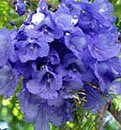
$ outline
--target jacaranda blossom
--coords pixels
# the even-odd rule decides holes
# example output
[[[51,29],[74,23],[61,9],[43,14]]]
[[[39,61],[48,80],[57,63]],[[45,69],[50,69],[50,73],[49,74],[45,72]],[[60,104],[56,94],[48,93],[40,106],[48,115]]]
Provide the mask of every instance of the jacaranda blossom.
[[[28,122],[33,122],[35,125],[35,130],[50,130],[49,122],[56,126],[64,125],[68,121],[73,121],[74,117],[74,112],[78,109],[75,109],[75,98],[84,99],[84,108],[95,112],[110,99],[110,94],[114,93],[117,94],[121,94],[121,85],[120,81],[121,75],[121,61],[119,57],[121,47],[118,40],[118,33],[117,28],[114,23],[116,19],[112,13],[113,11],[113,5],[107,0],[96,0],[92,3],[88,0],[83,0],[79,2],[72,0],[62,0],[55,10],[51,11],[45,0],[40,0],[40,1],[35,12],[31,12],[28,17],[19,29],[15,29],[10,31],[5,28],[0,31],[0,95],[3,95],[8,98],[13,95],[17,84],[20,78],[21,79],[22,85],[22,89],[19,93],[18,96],[20,107],[24,114],[24,120]],[[16,11],[19,15],[23,15],[26,10],[22,0],[19,0],[15,3]]]

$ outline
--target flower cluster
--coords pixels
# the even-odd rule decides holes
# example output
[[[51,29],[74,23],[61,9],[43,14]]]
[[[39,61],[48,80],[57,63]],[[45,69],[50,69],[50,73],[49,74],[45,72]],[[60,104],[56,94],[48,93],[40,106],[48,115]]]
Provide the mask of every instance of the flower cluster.
[[[120,83],[117,83],[117,79],[121,77],[121,61],[119,57],[120,49],[120,45],[118,42],[118,34],[116,26],[114,24],[116,18],[112,15],[113,9],[113,5],[107,1],[109,0],[96,0],[92,3],[86,0],[82,0],[80,3],[72,0],[62,0],[57,9],[52,11],[50,11],[49,7],[45,1],[46,0],[40,0],[36,12],[30,14],[26,21],[24,23],[18,30],[9,31],[5,28],[0,31],[0,95],[4,95],[7,99],[13,94],[19,79],[22,77],[22,90],[18,96],[21,109],[24,113],[26,122],[35,122],[35,130],[49,130],[49,122],[53,123],[56,126],[62,125],[67,121],[73,121],[74,103],[74,99],[76,95],[79,98],[85,98],[86,102],[84,104],[85,109],[96,110],[108,100],[110,91],[116,90],[121,91],[120,87]]]

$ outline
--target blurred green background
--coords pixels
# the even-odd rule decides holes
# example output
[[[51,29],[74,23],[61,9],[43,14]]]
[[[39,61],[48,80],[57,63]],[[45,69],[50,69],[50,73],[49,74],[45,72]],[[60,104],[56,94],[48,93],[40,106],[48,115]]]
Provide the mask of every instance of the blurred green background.
[[[0,100],[0,126],[2,122],[6,122],[8,124],[9,130],[33,130],[33,124],[29,124],[25,123],[23,118],[23,114],[20,110],[19,105],[17,98],[17,92],[15,95],[8,100],[5,100],[1,95]],[[91,114],[83,109],[83,107],[80,107],[76,114],[77,115],[74,121],[72,122],[67,122],[67,124],[58,128],[53,126],[50,123],[51,130],[97,130],[97,125],[99,125],[101,123],[100,116],[99,114]],[[27,13],[21,17],[15,12],[12,0],[0,0],[0,28],[3,28],[5,25],[8,29],[19,28],[23,22],[26,18],[27,17]],[[104,116],[103,122],[104,130],[121,130],[121,127],[116,120],[112,117],[110,113],[106,112]],[[114,13],[117,17],[117,19],[116,24],[119,30],[120,33],[121,31],[121,0],[110,0],[114,6]],[[121,110],[121,96],[113,96],[113,101],[114,109],[116,109]],[[38,2],[36,1],[38,0],[28,0],[31,2],[31,6],[29,8],[28,6],[26,7],[28,11],[26,12],[34,11],[36,8]],[[48,0],[49,5],[50,4],[53,4],[53,8],[57,7],[57,6],[59,2],[58,0]],[[13,26],[9,23],[14,21],[15,25],[16,26]],[[8,129],[4,129],[2,130],[6,130]]]

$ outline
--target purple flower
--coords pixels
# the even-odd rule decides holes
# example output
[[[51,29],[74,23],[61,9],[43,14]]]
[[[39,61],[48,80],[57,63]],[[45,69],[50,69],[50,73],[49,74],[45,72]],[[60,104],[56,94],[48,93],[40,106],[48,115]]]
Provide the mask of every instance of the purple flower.
[[[17,12],[19,16],[21,16],[25,14],[26,10],[24,3],[23,4],[22,0],[18,0],[15,4],[14,2],[16,12]]]
[[[10,68],[12,67],[8,65],[4,65],[1,69],[0,67],[0,95],[4,95],[6,99],[7,98],[8,98],[14,94],[14,91],[16,86],[18,82],[19,75],[17,71],[12,68]]]
[[[86,5],[88,6],[83,9],[82,10],[80,14],[80,18],[78,24],[78,26],[87,34],[89,34],[93,35],[93,34],[98,32],[99,28],[99,23],[97,19],[93,18],[93,15],[91,13],[93,12],[89,12],[89,8],[93,6],[90,5]]]
[[[25,31],[24,33],[23,31],[22,35],[19,35],[20,39],[18,39],[18,40],[14,42],[14,46],[16,50],[15,49],[15,54],[18,55],[19,58],[21,62],[26,62],[31,60],[35,60],[40,57],[40,58],[45,57],[48,55],[49,51],[49,46],[45,40],[43,35],[40,34],[38,39],[37,37],[36,39],[38,32],[36,32],[33,30],[29,30],[26,35]],[[25,34],[25,39],[21,39],[21,37],[23,38],[24,36]],[[34,34],[36,35],[32,35],[32,31]]]
[[[46,100],[42,100],[40,97],[30,94],[28,91],[24,90],[19,94],[20,106],[25,115],[25,121],[30,122],[35,122],[35,128],[36,130],[40,129],[45,130],[49,130],[49,122],[53,123],[56,127],[57,126],[64,124],[66,121],[70,120],[70,122],[73,118],[72,113],[73,108],[72,108],[73,106],[69,103],[71,102],[66,102],[61,106],[58,107],[48,106]]]
[[[109,15],[114,11],[113,5],[107,0],[100,0],[102,1],[95,0],[93,4],[92,3],[92,7],[95,13],[96,10],[98,16],[98,14],[102,15],[102,24],[106,27],[110,25],[114,22],[115,22],[115,16],[111,15],[113,16]]]
[[[46,2],[46,0],[41,0],[38,5],[37,9],[38,11],[46,14],[49,13],[48,6]]]
[[[51,42],[55,39],[54,38],[58,39],[63,36],[63,31],[62,30],[55,21],[55,18],[54,20],[52,16],[49,12],[49,14],[45,16],[45,18],[34,28],[37,30],[41,32],[44,36],[47,42]]]
[[[112,37],[114,36],[110,36],[112,35],[107,33],[106,34],[104,33],[102,34],[100,34],[95,37],[92,42],[92,44],[88,45],[89,50],[91,54],[93,57],[94,58],[98,60],[98,61],[102,61],[107,60],[114,57],[119,55],[120,50],[120,46],[117,41]]]
[[[39,71],[34,72],[32,76],[33,78],[34,79],[29,80],[27,84],[27,87],[28,91],[39,96],[43,99],[53,99],[58,97],[58,92],[56,91],[60,90],[60,89],[62,86],[62,79],[61,75],[55,73],[51,71],[47,68],[47,65],[45,68]]]
[[[109,88],[113,81],[120,77],[121,75],[121,68],[120,70],[121,66],[121,60],[117,58],[115,58],[108,60],[109,61],[100,62],[95,65],[94,70],[95,74],[99,81],[99,85],[101,89],[103,92],[107,92]]]
[[[80,90],[83,86],[85,84],[83,84],[81,75],[78,71],[78,69],[76,65],[72,63],[72,65],[71,63],[68,67],[68,70],[65,69],[61,66],[58,67],[56,71],[62,75],[62,79],[63,81],[62,87],[60,91],[60,95],[59,96],[63,97],[65,99],[69,97],[69,98],[73,98],[74,94]]]
[[[73,17],[73,20],[75,20],[75,24],[78,22],[79,18],[82,8],[82,5],[81,7],[80,2],[77,2],[73,0],[62,0],[60,4],[60,9],[59,10],[64,13],[65,11]]]
[[[35,69],[36,71],[36,64],[35,63],[30,61],[25,63],[20,63],[22,62],[19,61],[15,62],[13,66],[15,67],[13,67],[16,71],[17,69],[17,73],[18,71],[20,75],[26,79],[27,78],[28,80],[29,76],[30,78],[32,73]]]
[[[81,90],[79,89],[82,88],[83,84],[81,80],[82,79],[80,74],[78,73],[70,72],[66,72],[68,73],[64,75],[63,78],[63,88],[65,92],[66,90],[69,94],[69,91],[71,93],[72,91],[72,93],[76,91],[77,91]]]
[[[35,96],[34,96],[27,91],[28,90],[23,89],[22,91],[18,96],[18,97],[20,101],[20,107],[23,112],[24,112],[25,116],[24,115],[24,120],[28,122],[32,122],[36,121],[38,114],[40,106],[39,102],[40,104],[41,102],[40,98],[39,98]]]
[[[49,47],[48,44],[41,40],[44,40],[40,38],[39,40],[30,40],[29,42],[29,40],[25,42],[23,42],[24,45],[22,47],[19,51],[20,53],[19,52],[19,57],[21,61],[21,62],[25,62],[31,60],[35,60],[39,57],[43,57],[47,56],[49,51]]]
[[[111,3],[110,4],[107,0],[97,1],[97,0],[92,3],[92,4],[88,2],[82,1],[82,3],[80,3],[80,4],[82,8],[80,15],[80,20],[79,18],[78,26],[83,29],[84,32],[90,35],[94,35],[99,33],[101,31],[110,27],[110,25],[111,27],[115,19],[115,17],[114,16],[110,16],[110,15],[113,11],[113,7]]]
[[[2,66],[6,64],[8,60],[9,53],[11,45],[10,44],[10,37],[11,31],[10,31],[5,28],[4,28],[0,30],[0,66]]]
[[[85,47],[87,43],[87,39],[85,35],[82,31],[82,30],[78,28],[74,28],[76,29],[71,33],[66,33],[65,38],[65,44],[69,50],[71,50],[75,56],[78,56],[76,57],[81,58],[80,55],[81,57],[81,53]]]
[[[100,107],[101,106],[105,105],[105,104],[107,101],[109,97],[104,96],[98,89],[94,88],[92,87],[94,86],[84,86],[84,92],[86,93],[85,100],[86,100],[84,104],[84,107],[87,109],[94,111],[94,112],[98,110]]]
[[[77,17],[74,16],[76,15],[71,14],[70,9],[69,11],[69,7],[68,9],[64,4],[60,4],[60,6],[57,11],[53,14],[52,15],[55,20],[56,24],[58,24],[58,26],[60,26],[63,30],[64,31],[68,31],[73,30],[74,26],[74,24],[75,26],[78,21]]]

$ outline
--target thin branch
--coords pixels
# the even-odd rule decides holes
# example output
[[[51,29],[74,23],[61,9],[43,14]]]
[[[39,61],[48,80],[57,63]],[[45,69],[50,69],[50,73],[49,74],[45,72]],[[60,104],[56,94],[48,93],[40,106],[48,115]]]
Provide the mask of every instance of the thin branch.
[[[113,103],[110,101],[108,101],[105,106],[104,106],[100,109],[99,113],[101,117],[100,119],[100,123],[98,127],[98,130],[103,130],[104,124],[103,123],[104,119],[103,121],[105,113],[107,111],[111,113],[111,114],[116,120],[119,124],[119,127],[121,127],[121,110],[117,109],[114,109],[113,107]]]
[[[104,124],[104,119],[106,110],[107,112],[108,106],[108,101],[104,106],[103,105],[99,111],[100,119],[99,123],[100,122],[98,126],[98,130],[103,130]]]
[[[121,110],[116,110],[115,108],[115,111],[113,107],[112,106],[112,102],[110,102],[107,110],[108,110],[119,123],[121,126]]]

